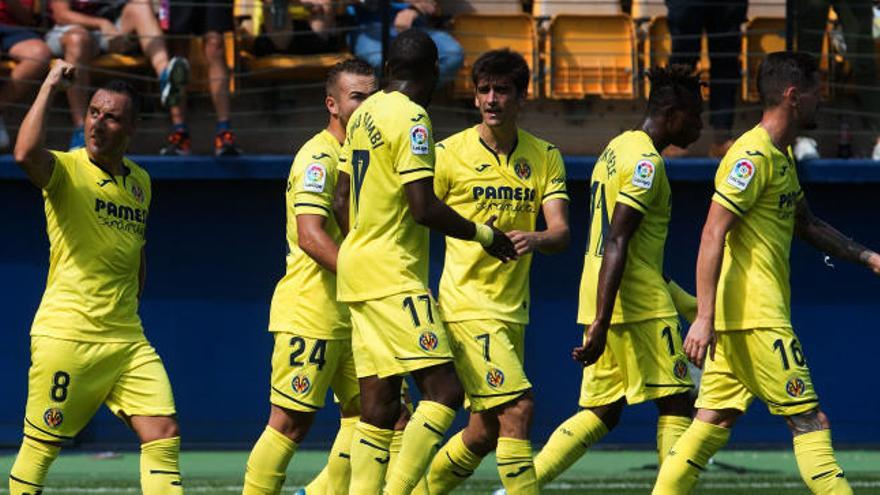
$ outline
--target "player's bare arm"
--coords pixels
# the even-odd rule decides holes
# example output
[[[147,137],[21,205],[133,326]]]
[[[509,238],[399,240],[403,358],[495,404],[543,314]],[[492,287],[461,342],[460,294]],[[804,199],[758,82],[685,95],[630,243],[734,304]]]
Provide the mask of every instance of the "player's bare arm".
[[[32,183],[41,189],[47,186],[54,170],[54,157],[46,148],[45,142],[46,126],[48,118],[48,112],[54,93],[59,90],[63,91],[70,86],[76,69],[73,65],[57,59],[43,83],[33,104],[22,122],[18,135],[14,151],[14,158],[18,166],[22,168]]]
[[[515,259],[517,255],[512,242],[500,231],[493,226],[491,221],[485,225],[491,230],[491,237],[480,231],[483,227],[465,219],[435,196],[432,176],[422,179],[407,183],[404,187],[411,212],[416,222],[450,237],[466,240],[478,240],[484,247],[488,253],[504,262]]]
[[[880,255],[848,237],[829,224],[813,214],[806,199],[801,199],[796,206],[795,233],[796,235],[816,248],[830,256],[851,262],[864,265],[870,269],[876,274],[880,276]]]
[[[340,170],[338,173],[336,188],[334,193],[333,206],[333,212],[338,225],[343,235],[347,235],[349,230],[349,205],[350,183],[350,175]]]
[[[514,230],[507,233],[516,250],[517,256],[522,256],[537,251],[547,254],[560,253],[568,248],[570,241],[570,233],[568,217],[568,200],[554,199],[543,204],[542,211],[546,225],[546,229],[534,232]]]
[[[320,215],[308,214],[296,215],[298,239],[298,246],[311,258],[323,268],[335,274],[338,254],[338,246],[325,229],[327,218]]]
[[[596,318],[587,330],[584,345],[572,350],[572,357],[587,366],[596,362],[602,354],[605,348],[607,333],[610,323],[616,298],[625,269],[629,243],[638,228],[644,215],[636,209],[628,205],[618,202],[613,212],[609,234],[604,245],[604,253],[598,277]]]
[[[697,297],[698,308],[696,318],[689,330],[683,345],[683,349],[689,360],[702,369],[707,352],[710,358],[714,360],[716,337],[714,328],[716,295],[723,255],[725,236],[737,221],[737,216],[717,203],[712,202],[702,233],[696,269]]]

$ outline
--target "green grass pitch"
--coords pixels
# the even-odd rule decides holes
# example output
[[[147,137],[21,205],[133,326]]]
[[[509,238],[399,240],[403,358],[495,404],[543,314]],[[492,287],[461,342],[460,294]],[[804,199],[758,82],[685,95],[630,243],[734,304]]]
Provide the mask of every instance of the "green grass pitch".
[[[696,493],[733,495],[808,494],[798,475],[795,461],[790,451],[727,451],[719,454],[704,476]],[[558,480],[545,488],[542,493],[553,494],[649,494],[654,477],[656,458],[652,451],[615,451],[591,451]],[[111,456],[73,453],[63,455],[55,462],[43,494],[92,495],[140,494],[138,480],[138,456],[135,451]],[[247,453],[242,451],[220,452],[187,451],[183,453],[181,462],[186,493],[201,494],[228,494],[241,493],[241,481]],[[880,451],[838,451],[837,456],[856,492],[861,495],[880,494]],[[290,467],[284,493],[289,494],[319,471],[326,460],[326,452],[304,450],[297,453]],[[499,485],[493,458],[487,458],[472,478],[456,494],[488,494]],[[0,457],[0,470],[7,474],[13,461],[12,452]],[[4,481],[0,493],[9,493]]]

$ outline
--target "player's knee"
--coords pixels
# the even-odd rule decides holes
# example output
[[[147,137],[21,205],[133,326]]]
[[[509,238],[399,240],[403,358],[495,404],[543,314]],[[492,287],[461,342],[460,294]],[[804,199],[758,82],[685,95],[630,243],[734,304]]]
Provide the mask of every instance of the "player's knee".
[[[742,415],[742,411],[734,409],[723,409],[719,410],[703,409],[699,409],[695,416],[696,420],[729,429],[733,427],[737,420]]]
[[[472,452],[480,456],[484,456],[496,449],[499,432],[498,428],[491,428],[491,424],[484,424],[476,428],[474,424],[469,424],[463,433],[463,440],[468,449]]]
[[[621,399],[611,404],[590,408],[589,409],[599,418],[609,431],[613,430],[619,422],[625,405],[625,399],[621,397]]]
[[[826,414],[818,408],[808,411],[790,416],[786,416],[786,421],[793,435],[798,435],[817,431],[830,429],[830,422]]]
[[[279,407],[273,405],[270,413],[269,426],[296,443],[300,443],[307,435],[314,421],[314,413],[308,413],[289,410]]]
[[[400,415],[400,403],[398,399],[392,401],[376,400],[362,400],[361,407],[361,420],[374,426],[385,429],[393,429]]]

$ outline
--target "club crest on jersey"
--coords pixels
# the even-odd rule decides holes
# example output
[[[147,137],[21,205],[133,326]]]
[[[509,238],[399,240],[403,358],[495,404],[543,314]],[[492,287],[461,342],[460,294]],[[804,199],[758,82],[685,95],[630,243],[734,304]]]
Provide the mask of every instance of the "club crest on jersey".
[[[806,390],[806,385],[804,381],[800,378],[796,376],[792,376],[787,382],[785,388],[788,395],[794,398],[798,398],[804,394]]]
[[[136,182],[132,182],[131,188],[131,192],[135,199],[140,203],[145,203],[145,195],[143,190]]]
[[[414,126],[410,129],[411,149],[412,153],[416,155],[425,155],[429,153],[429,134],[426,126],[419,124]]]
[[[324,167],[321,163],[311,163],[306,169],[303,181],[303,190],[311,192],[319,193],[324,191],[326,179],[326,171]]]
[[[305,394],[310,390],[311,386],[311,381],[306,376],[295,375],[291,383],[292,390],[299,394]]]
[[[631,182],[635,186],[644,189],[650,189],[652,186],[655,174],[655,166],[651,161],[645,160],[641,160],[636,164]]]
[[[685,360],[681,358],[678,358],[675,363],[673,369],[674,376],[680,380],[684,380],[687,376],[688,372],[688,368],[687,364]]]
[[[57,408],[48,408],[44,413],[43,418],[44,422],[48,427],[52,428],[56,428],[63,423],[64,417],[61,409]]]
[[[753,162],[747,159],[739,159],[734,165],[728,177],[726,182],[730,185],[741,191],[745,190],[754,176],[755,174],[756,168]]]
[[[439,344],[439,340],[436,334],[429,331],[425,331],[420,335],[418,343],[421,348],[426,351],[432,351],[436,349]]]
[[[516,174],[520,179],[525,180],[529,179],[531,177],[532,171],[530,166],[528,162],[525,158],[520,158],[516,160],[514,166],[514,170]]]
[[[486,381],[489,386],[493,388],[497,388],[502,386],[505,380],[505,375],[500,369],[496,368],[490,368],[486,375]]]

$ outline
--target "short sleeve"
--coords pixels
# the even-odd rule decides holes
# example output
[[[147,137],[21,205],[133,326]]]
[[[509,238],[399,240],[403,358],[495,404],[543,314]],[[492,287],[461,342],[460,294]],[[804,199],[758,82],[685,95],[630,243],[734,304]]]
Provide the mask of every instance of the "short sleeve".
[[[74,159],[69,153],[58,151],[50,150],[50,154],[53,156],[54,164],[51,177],[44,190],[47,194],[51,194],[58,189],[64,183],[68,182],[70,177],[70,169],[73,165]]]
[[[566,176],[566,172],[562,155],[557,147],[550,145],[547,151],[547,164],[545,181],[542,200],[542,204],[554,199],[562,199],[568,201],[569,197],[567,191]]]
[[[435,156],[434,141],[431,122],[426,112],[417,107],[418,110],[411,111],[404,120],[403,116],[399,126],[397,139],[398,147],[395,163],[395,168],[400,177],[402,185],[434,175]]]
[[[296,215],[307,214],[314,214],[329,217],[331,213],[332,204],[336,181],[334,164],[331,163],[332,158],[328,155],[318,160],[314,158],[314,154],[302,149],[294,159],[288,185],[293,202],[294,210]]]
[[[339,155],[337,164],[337,168],[339,172],[343,172],[351,176],[353,172],[352,173],[351,157],[352,151],[350,143],[350,139],[347,135],[343,144],[342,149]]]
[[[743,152],[741,153],[728,153],[720,164],[715,177],[715,191],[712,200],[738,216],[743,216],[755,203],[760,196],[766,185],[771,174],[770,166],[764,155],[757,152]]]
[[[620,185],[617,201],[627,205],[645,214],[654,202],[660,189],[659,183],[665,175],[664,163],[661,157],[655,154],[640,155],[636,158],[628,157],[621,163],[622,167],[619,176]]]
[[[436,196],[442,200],[445,199],[451,187],[451,178],[450,169],[452,165],[449,161],[454,160],[453,154],[446,150],[446,145],[441,142],[435,146],[436,159],[434,177],[434,191]]]

